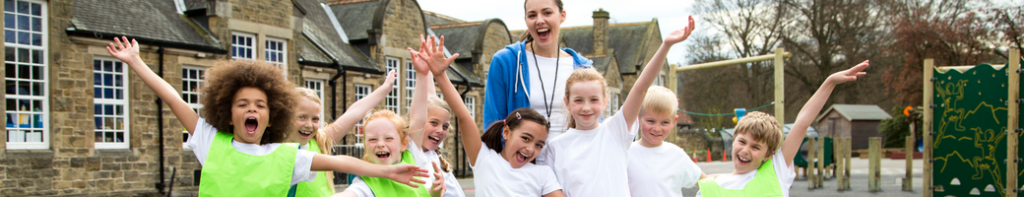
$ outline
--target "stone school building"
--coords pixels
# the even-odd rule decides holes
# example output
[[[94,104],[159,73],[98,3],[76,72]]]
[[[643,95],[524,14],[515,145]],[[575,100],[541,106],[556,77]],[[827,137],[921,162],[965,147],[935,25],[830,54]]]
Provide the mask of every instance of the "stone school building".
[[[393,110],[403,115],[407,110],[416,80],[406,47],[419,48],[419,34],[446,36],[448,52],[462,54],[447,72],[481,127],[485,81],[492,54],[504,46],[518,40],[518,35],[510,31],[502,20],[466,21],[423,10],[415,0],[157,0],[4,0],[3,6],[5,67],[0,72],[6,78],[0,108],[5,109],[5,140],[0,142],[0,196],[70,195],[75,196],[129,196],[167,194],[196,194],[201,167],[190,149],[182,145],[189,135],[170,111],[127,65],[110,56],[104,47],[115,37],[124,36],[138,40],[141,45],[141,56],[150,68],[179,91],[182,98],[198,111],[202,106],[198,90],[203,84],[205,70],[222,61],[235,59],[268,61],[283,69],[282,76],[299,86],[311,88],[321,96],[324,122],[328,123],[346,111],[347,106],[367,95],[382,84],[385,71],[398,70],[399,78],[393,90],[377,108]],[[564,41],[566,46],[578,49],[596,61],[596,66],[617,82],[615,87],[625,93],[639,70],[654,53],[648,49],[661,42],[656,22],[624,25],[607,24],[607,11],[603,23],[590,27],[578,27],[566,34],[593,38]],[[471,176],[454,124],[442,152],[452,161],[458,175]],[[632,41],[597,37],[617,34],[623,27],[646,34],[627,38],[640,40],[641,44],[619,45]],[[341,146],[355,147],[359,130],[348,135]],[[612,100],[617,109],[624,96]],[[592,33],[606,28],[609,33]],[[601,45],[583,43],[600,41]]]

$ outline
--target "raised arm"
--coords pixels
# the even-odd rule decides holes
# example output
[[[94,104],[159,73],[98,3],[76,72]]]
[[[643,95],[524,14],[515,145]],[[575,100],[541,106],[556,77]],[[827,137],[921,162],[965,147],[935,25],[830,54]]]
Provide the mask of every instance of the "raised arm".
[[[413,95],[413,99],[410,104],[409,117],[410,124],[409,135],[417,146],[423,146],[424,132],[427,116],[427,96],[435,92],[428,87],[433,86],[433,78],[430,78],[430,71],[426,61],[417,55],[424,51],[428,45],[432,45],[434,44],[433,40],[425,41],[423,35],[421,35],[421,44],[419,52],[409,48],[408,48],[413,66],[416,71],[416,75],[417,81]]]
[[[181,98],[178,92],[168,83],[159,76],[154,73],[139,56],[139,46],[136,40],[132,39],[129,44],[127,37],[118,38],[114,38],[115,43],[111,43],[106,48],[109,54],[129,65],[150,89],[154,91],[160,99],[167,103],[170,108],[177,118],[189,133],[191,135],[194,131],[199,117],[195,111]]]
[[[667,36],[660,47],[655,54],[651,61],[649,61],[627,96],[622,107],[622,112],[627,124],[627,128],[631,128],[637,117],[642,103],[649,87],[657,77],[661,69],[669,50],[673,45],[686,39],[690,34],[694,28],[694,20],[690,15],[688,27],[674,31]]]
[[[387,94],[391,91],[397,77],[397,71],[392,70],[387,73],[384,83],[370,94],[349,106],[348,110],[335,120],[333,124],[329,125],[322,129],[329,133],[334,143],[340,141],[354,126],[358,122],[371,110],[385,98]]]
[[[479,130],[474,119],[469,112],[457,90],[451,82],[445,71],[459,54],[455,54],[448,58],[444,57],[442,46],[444,42],[444,37],[440,37],[440,46],[427,45],[427,50],[418,54],[420,58],[426,60],[435,79],[445,99],[452,111],[459,120],[459,128],[464,146],[471,165],[476,165],[476,160],[482,143]]]
[[[786,159],[786,163],[791,166],[795,155],[799,149],[808,128],[824,105],[836,85],[847,82],[856,80],[858,76],[862,76],[867,73],[861,71],[869,66],[869,61],[865,61],[849,69],[832,74],[826,80],[801,109],[797,116],[794,125],[783,144],[782,151]]]
[[[425,177],[430,176],[427,170],[418,167],[414,165],[405,164],[392,166],[372,164],[362,160],[353,157],[342,155],[331,155],[315,154],[310,167],[310,171],[334,171],[365,176],[386,178],[414,187],[419,187],[412,182],[423,184],[427,181],[415,177]]]

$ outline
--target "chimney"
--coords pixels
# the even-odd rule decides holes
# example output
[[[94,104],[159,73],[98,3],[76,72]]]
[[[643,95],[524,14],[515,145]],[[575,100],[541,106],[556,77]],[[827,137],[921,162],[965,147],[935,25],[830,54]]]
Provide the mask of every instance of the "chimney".
[[[592,17],[594,21],[593,28],[593,55],[598,56],[605,56],[608,44],[608,33],[607,29],[608,27],[609,13],[601,8],[597,11],[594,11]]]

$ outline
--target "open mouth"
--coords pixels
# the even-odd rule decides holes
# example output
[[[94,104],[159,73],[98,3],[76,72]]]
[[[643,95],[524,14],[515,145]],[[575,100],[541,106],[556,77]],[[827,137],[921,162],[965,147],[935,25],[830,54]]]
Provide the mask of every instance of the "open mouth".
[[[428,140],[429,142],[434,144],[436,145],[440,143],[441,139],[439,137],[433,136],[428,136]]]
[[[550,29],[544,28],[546,29],[538,29],[537,31],[538,39],[544,40],[548,40],[546,39],[550,38]]]
[[[736,161],[737,160],[741,165],[744,165],[749,163],[752,161],[748,158],[745,158],[741,156],[742,157],[737,157]]]
[[[389,157],[390,159],[391,153],[389,152],[385,152],[381,151],[383,152],[376,152],[375,155],[379,161],[386,161]]]
[[[244,125],[245,125],[246,133],[252,135],[254,135],[255,134],[259,124],[256,118],[254,117],[250,117],[246,119]]]
[[[531,155],[528,155],[520,151],[517,151],[515,155],[515,158],[518,163],[525,163],[526,161]]]
[[[301,137],[305,139],[307,139],[311,137],[312,131],[303,130],[299,130],[298,132],[300,136]]]

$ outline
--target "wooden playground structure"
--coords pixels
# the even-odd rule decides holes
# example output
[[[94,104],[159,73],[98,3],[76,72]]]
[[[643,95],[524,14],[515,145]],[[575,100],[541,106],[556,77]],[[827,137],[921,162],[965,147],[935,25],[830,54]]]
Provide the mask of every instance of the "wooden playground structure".
[[[932,59],[924,60],[923,95],[923,129],[924,147],[923,196],[1018,196],[1022,187],[1019,181],[1021,174],[1019,138],[1024,130],[1020,126],[1020,105],[1024,100],[1020,99],[1021,86],[1021,65],[1023,61],[1018,50],[1010,50],[1007,65],[989,65],[936,67]]]
[[[1007,65],[983,65],[935,67],[933,59],[925,59],[923,71],[923,137],[924,155],[922,193],[923,197],[942,196],[1018,196],[1024,187],[1019,180],[1024,170],[1019,163],[1023,161],[1019,147],[1019,138],[1024,132],[1020,125],[1021,97],[1021,65],[1024,61],[1019,50],[1010,49]],[[821,188],[826,173],[837,177],[837,190],[850,190],[850,137],[818,135],[817,139],[809,137],[805,143],[808,147],[808,158],[804,159],[806,167],[804,174],[808,177],[809,189]],[[675,68],[676,72],[763,61],[774,60],[775,115],[780,125],[784,125],[784,59],[792,55],[779,47],[773,54],[699,64]],[[882,153],[880,136],[869,139],[869,191],[880,191],[880,161]],[[902,190],[913,191],[913,170],[912,157],[914,140],[912,124],[911,136],[905,141],[906,173],[902,181]],[[826,148],[826,144],[832,144],[831,148]],[[837,162],[831,163],[833,157]]]

